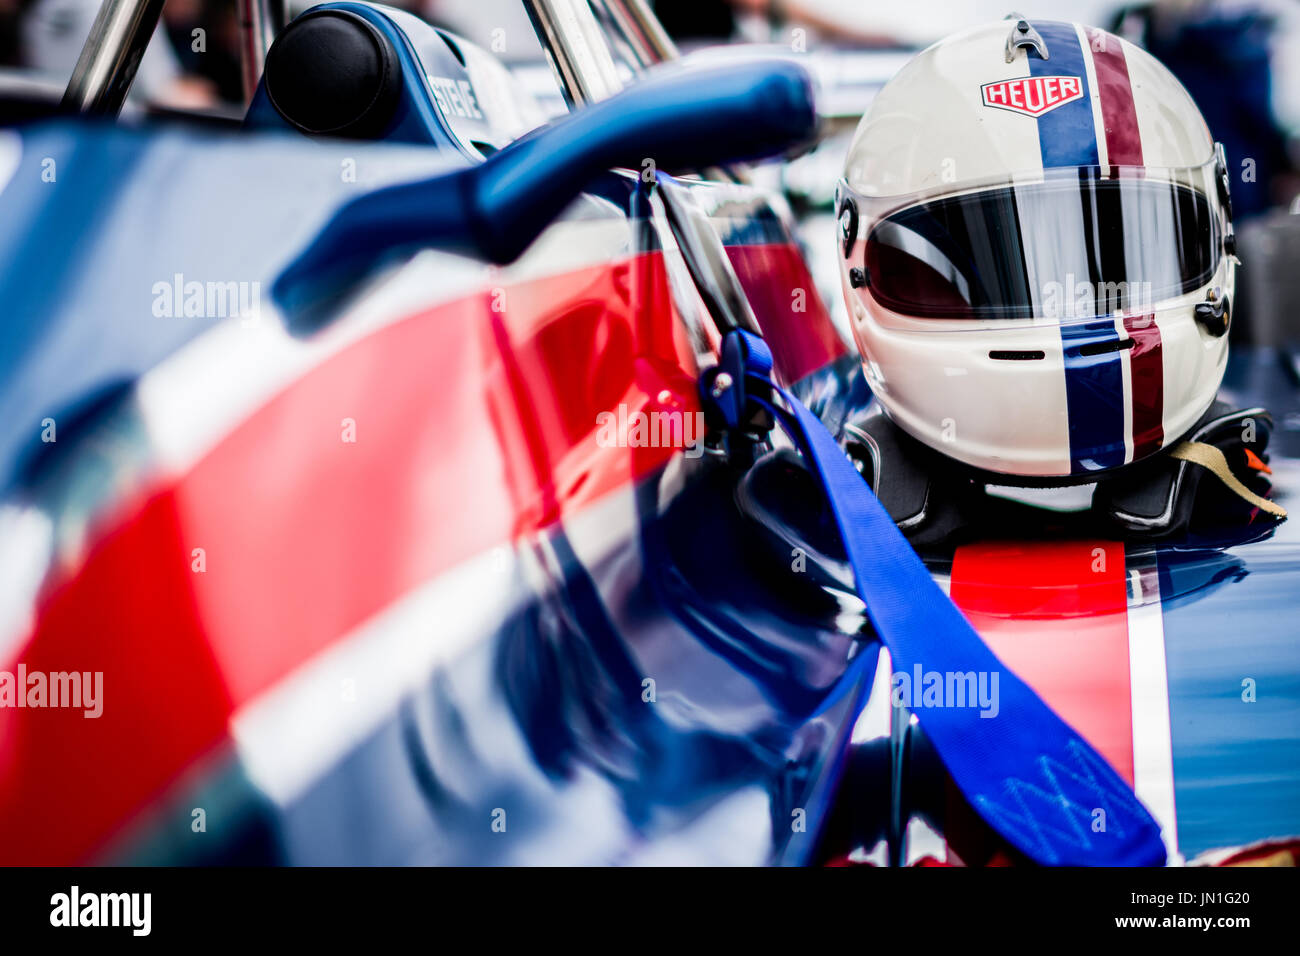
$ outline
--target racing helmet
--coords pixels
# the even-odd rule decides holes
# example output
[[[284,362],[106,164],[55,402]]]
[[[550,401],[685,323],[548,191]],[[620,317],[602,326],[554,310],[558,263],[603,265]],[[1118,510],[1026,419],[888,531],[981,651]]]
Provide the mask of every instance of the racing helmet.
[[[915,56],[878,94],[856,129],[835,198],[841,277],[853,334],[869,384],[889,417],[916,440],[982,473],[1045,484],[1087,481],[1177,444],[1212,404],[1225,370],[1236,264],[1226,164],[1193,99],[1170,72],[1150,54],[1112,34],[1073,23],[1011,17],[947,38]]]

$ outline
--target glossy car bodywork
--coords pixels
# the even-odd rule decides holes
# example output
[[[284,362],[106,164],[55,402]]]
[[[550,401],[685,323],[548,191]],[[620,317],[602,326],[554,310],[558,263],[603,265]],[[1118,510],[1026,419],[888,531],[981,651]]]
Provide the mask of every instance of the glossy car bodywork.
[[[811,826],[780,840],[769,818],[823,802],[864,681],[847,663],[854,637],[774,595],[731,620],[721,599],[727,581],[754,590],[743,570],[707,582],[652,561],[656,575],[635,573],[649,529],[711,567],[742,546],[725,525],[710,556],[689,545],[694,511],[715,511],[694,477],[660,499],[657,489],[682,467],[705,468],[676,447],[601,447],[597,414],[612,408],[694,413],[698,353],[709,346],[677,313],[655,223],[634,211],[644,190],[636,177],[612,175],[552,226],[519,262],[505,269],[431,250],[380,276],[329,327],[296,337],[272,309],[223,317],[184,315],[185,283],[246,279],[264,289],[350,185],[338,179],[339,160],[352,156],[374,177],[361,188],[438,168],[441,158],[408,148],[200,138],[52,125],[6,135],[18,158],[2,199],[22,234],[105,265],[70,275],[66,255],[9,259],[14,347],[4,400],[9,421],[55,420],[58,440],[48,445],[21,426],[6,436],[6,552],[28,584],[9,583],[8,670],[103,672],[103,716],[35,708],[4,711],[4,854],[10,861],[262,859],[295,862],[612,861],[674,833],[699,853],[756,863],[811,840]],[[751,288],[812,286],[778,217],[745,186],[701,186]],[[745,837],[714,848],[684,835],[698,815],[731,798],[746,806]],[[93,198],[74,220],[40,190],[41,160],[48,156]],[[555,848],[556,823],[567,816],[606,823],[577,854]],[[793,376],[824,364],[840,345],[824,332],[785,360]],[[168,210],[122,199],[168,169]],[[215,840],[189,841],[192,808],[210,812]],[[492,843],[492,810],[501,807],[521,839]],[[817,300],[788,323],[827,322]],[[91,812],[67,814],[88,792],[96,794]]]
[[[373,270],[322,324],[298,328],[264,294],[342,202],[370,190],[463,166],[463,153],[406,146],[115,129],[63,122],[0,133],[1,296],[6,305],[0,399],[0,671],[103,673],[102,716],[42,707],[0,709],[0,861],[261,864],[808,863],[843,857],[905,863],[927,856],[979,864],[998,851],[945,781],[915,723],[889,706],[888,675],[853,595],[809,581],[738,503],[747,464],[690,440],[701,372],[718,341],[650,185],[636,172],[600,176],[511,266],[429,246]],[[1300,832],[1300,664],[1294,620],[1300,553],[1290,522],[1267,534],[1149,545],[1007,536],[935,558],[933,570],[996,650],[1133,782],[1179,857]],[[709,217],[777,359],[777,373],[836,431],[872,400],[809,275],[780,201],[742,182],[666,181]],[[1275,498],[1289,505],[1300,482],[1297,383],[1284,355],[1238,350],[1229,374],[1234,398],[1273,409]],[[230,282],[256,306],[211,313],[209,294]],[[804,522],[817,502],[788,500],[786,518]],[[668,428],[640,432],[637,415]],[[203,306],[186,314],[194,282]]]

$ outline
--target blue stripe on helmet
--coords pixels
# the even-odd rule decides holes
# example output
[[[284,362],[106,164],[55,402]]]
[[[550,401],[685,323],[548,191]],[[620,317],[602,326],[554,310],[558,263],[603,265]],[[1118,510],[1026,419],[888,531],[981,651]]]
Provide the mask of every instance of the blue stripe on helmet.
[[[1120,339],[1112,321],[1104,321],[1062,326],[1061,335],[1064,349],[1071,473],[1095,471],[1122,465],[1126,458],[1121,351],[1087,355],[1080,351],[1085,346],[1102,346]],[[1087,76],[1086,54],[1074,25],[1067,22],[1034,22],[1047,47],[1049,57],[1046,61],[1027,51],[1030,76],[1078,76],[1084,95],[1079,99],[1055,108],[1037,119],[1043,168],[1099,166],[1097,136]]]
[[[1049,59],[1043,60],[1031,51],[1027,53],[1031,76],[1076,76],[1080,78],[1083,92],[1082,98],[1053,109],[1037,119],[1043,168],[1099,165],[1099,156],[1093,112],[1087,78],[1086,55],[1074,25],[1070,23],[1034,21],[1034,25],[1047,46]]]
[[[1122,351],[1116,350],[1095,354],[1084,353],[1120,340],[1113,321],[1108,319],[1086,323],[1063,325],[1061,329],[1065,368],[1068,426],[1072,474],[1095,471],[1124,465],[1126,454],[1122,368]]]

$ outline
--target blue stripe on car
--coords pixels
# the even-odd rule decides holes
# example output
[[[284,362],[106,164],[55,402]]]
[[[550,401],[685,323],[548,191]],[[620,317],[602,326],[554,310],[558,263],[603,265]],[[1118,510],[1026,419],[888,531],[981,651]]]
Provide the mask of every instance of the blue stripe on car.
[[[1256,547],[1192,550],[1184,546],[1161,550],[1160,581],[1168,677],[1175,795],[1180,851],[1189,858],[1211,849],[1231,847],[1296,833],[1300,796],[1300,668],[1293,615],[1279,609],[1294,606],[1294,576],[1299,568],[1294,547],[1300,533],[1286,522],[1262,551]]]

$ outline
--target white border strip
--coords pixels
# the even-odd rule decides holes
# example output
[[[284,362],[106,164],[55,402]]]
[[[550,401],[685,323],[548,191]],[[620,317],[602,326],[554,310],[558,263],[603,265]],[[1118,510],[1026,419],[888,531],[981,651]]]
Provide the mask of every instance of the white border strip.
[[[1131,366],[1133,347],[1121,349],[1119,353],[1122,377],[1123,430],[1125,445],[1125,463],[1132,463],[1135,454],[1134,419],[1135,396]],[[1132,337],[1126,328],[1124,313],[1120,312],[1113,320],[1120,341],[1124,342]]]
[[[388,606],[361,627],[301,664],[293,673],[239,708],[231,718],[231,733],[249,779],[279,806],[290,804],[393,715],[400,701],[426,684],[437,667],[451,661],[498,629],[519,604],[531,596],[520,580],[514,549],[500,545],[454,568]]]
[[[1106,136],[1106,130],[1099,93],[1099,85],[1090,37],[1082,25],[1076,24],[1075,29],[1081,46],[1094,122],[1094,134],[1097,146],[1099,168],[1106,170],[1109,165],[1108,146]]]
[[[1139,566],[1128,568],[1129,586],[1128,629],[1135,792],[1159,822],[1170,865],[1182,865],[1184,861],[1178,849],[1170,710],[1162,611],[1157,571],[1153,556]]]

